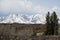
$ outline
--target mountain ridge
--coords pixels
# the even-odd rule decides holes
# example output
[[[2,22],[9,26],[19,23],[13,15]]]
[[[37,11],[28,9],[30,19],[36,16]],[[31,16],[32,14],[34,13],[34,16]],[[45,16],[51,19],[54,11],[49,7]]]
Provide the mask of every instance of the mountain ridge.
[[[42,15],[38,14],[34,15],[30,15],[29,17],[29,15],[19,14],[9,14],[9,15],[2,17],[0,17],[0,23],[19,23],[32,24],[43,24],[45,22],[42,22],[46,20],[43,20],[43,19]]]

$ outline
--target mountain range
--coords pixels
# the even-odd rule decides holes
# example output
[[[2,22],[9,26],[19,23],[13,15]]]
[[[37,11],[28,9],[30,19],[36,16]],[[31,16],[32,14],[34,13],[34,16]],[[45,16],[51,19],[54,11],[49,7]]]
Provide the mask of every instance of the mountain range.
[[[45,20],[43,16],[39,14],[34,15],[30,15],[20,14],[9,14],[9,15],[1,17],[0,18],[0,23],[19,23],[32,24],[41,24],[45,23]]]

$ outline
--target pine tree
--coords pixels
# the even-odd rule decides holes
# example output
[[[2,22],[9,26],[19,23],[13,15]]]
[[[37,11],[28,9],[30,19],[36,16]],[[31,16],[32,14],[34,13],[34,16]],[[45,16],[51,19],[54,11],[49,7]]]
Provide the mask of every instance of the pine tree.
[[[48,14],[46,16],[46,28],[47,26],[45,33],[45,35],[49,35],[50,33],[50,13],[48,11]]]
[[[54,11],[51,16],[50,20],[51,22],[51,34],[53,35],[57,35],[58,33],[58,19],[55,11]]]
[[[58,18],[55,11],[54,11],[50,17],[50,13],[48,11],[48,14],[46,16],[46,28],[45,35],[57,35],[58,33]]]

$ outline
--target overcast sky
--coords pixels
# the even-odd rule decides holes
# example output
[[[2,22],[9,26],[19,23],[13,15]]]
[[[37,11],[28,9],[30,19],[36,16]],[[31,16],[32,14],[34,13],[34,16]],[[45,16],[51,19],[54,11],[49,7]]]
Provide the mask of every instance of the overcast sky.
[[[26,14],[38,14],[45,15],[48,11],[53,12],[51,11],[56,11],[59,16],[60,14],[59,15],[60,11],[60,0],[0,0],[0,15],[5,14],[3,15],[13,13]]]

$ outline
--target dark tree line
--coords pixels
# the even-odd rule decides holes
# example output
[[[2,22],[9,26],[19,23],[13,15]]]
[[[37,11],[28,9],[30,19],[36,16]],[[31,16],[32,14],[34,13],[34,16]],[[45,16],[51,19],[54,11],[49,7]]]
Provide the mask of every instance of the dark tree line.
[[[54,11],[50,16],[50,12],[48,12],[48,14],[46,16],[46,28],[45,35],[57,35],[58,33],[58,18],[56,12]]]

